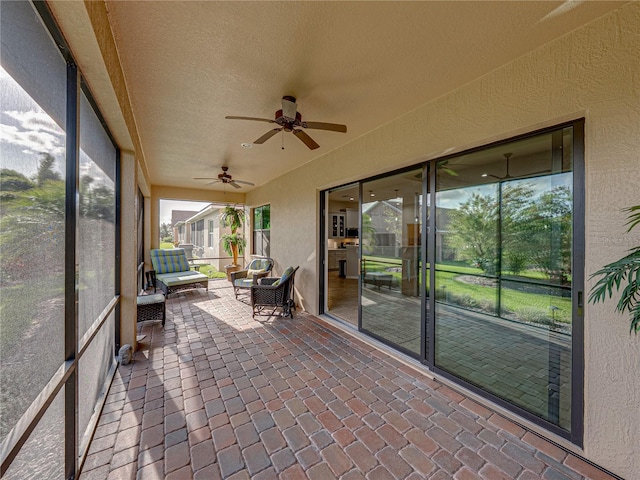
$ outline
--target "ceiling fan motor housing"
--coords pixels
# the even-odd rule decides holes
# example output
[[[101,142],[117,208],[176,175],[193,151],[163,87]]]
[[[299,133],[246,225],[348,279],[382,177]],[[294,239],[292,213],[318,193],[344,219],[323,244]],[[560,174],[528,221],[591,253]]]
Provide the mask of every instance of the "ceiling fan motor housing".
[[[276,111],[275,116],[275,122],[280,126],[284,127],[285,131],[291,131],[294,126],[301,125],[301,119],[302,117],[300,113],[298,112],[295,113],[295,118],[291,118],[286,116],[281,108],[281,110]]]

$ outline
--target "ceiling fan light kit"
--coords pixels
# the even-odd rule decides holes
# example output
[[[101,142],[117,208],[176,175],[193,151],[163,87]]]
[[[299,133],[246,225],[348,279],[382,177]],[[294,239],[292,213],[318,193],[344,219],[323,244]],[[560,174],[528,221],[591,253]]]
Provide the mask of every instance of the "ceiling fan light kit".
[[[271,120],[262,118],[241,116],[226,116],[225,119],[258,121],[277,124],[280,127],[270,130],[253,142],[255,144],[262,144],[281,131],[286,132],[291,132],[306,145],[309,149],[313,150],[319,148],[319,144],[301,129],[315,129],[342,133],[346,133],[347,129],[346,125],[337,124],[322,122],[304,122],[301,115],[297,110],[296,98],[292,96],[287,96],[282,97],[282,109],[275,111],[275,119]]]

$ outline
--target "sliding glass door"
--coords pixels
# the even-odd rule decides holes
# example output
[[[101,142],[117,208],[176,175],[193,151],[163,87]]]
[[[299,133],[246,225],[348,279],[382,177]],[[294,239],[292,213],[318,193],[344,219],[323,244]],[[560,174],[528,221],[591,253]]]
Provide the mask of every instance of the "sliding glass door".
[[[370,334],[416,357],[421,355],[423,317],[421,300],[422,284],[422,208],[423,168],[418,168],[398,174],[362,183],[361,224],[361,329]]]
[[[435,299],[435,366],[568,431],[571,426],[572,312],[573,128],[564,129],[438,162],[435,201],[436,220]]]
[[[583,367],[582,287],[584,280],[583,122],[578,122],[429,162],[414,168],[360,182],[359,290],[358,319],[359,330],[419,360],[435,372],[578,444],[582,441]],[[342,283],[335,291],[346,292]]]

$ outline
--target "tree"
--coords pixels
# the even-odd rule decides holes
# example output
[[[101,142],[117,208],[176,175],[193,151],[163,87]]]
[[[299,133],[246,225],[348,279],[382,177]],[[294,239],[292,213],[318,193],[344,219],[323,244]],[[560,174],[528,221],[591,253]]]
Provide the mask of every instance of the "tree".
[[[3,169],[0,174],[0,186],[2,197],[0,204],[0,246],[2,253],[0,257],[0,271],[4,278],[23,282],[30,278],[41,275],[41,266],[44,262],[52,274],[61,272],[64,267],[64,249],[56,247],[57,242],[64,238],[65,218],[65,183],[56,172],[52,171],[53,159],[52,155],[44,154],[33,181],[16,171]]]
[[[477,193],[473,193],[470,199],[460,205],[458,209],[450,212],[451,245],[457,249],[459,257],[464,260],[469,260],[473,262],[487,274],[495,274],[496,270],[497,248],[497,221],[498,215],[496,197]]]
[[[221,225],[230,227],[232,233],[223,235],[221,239],[223,248],[227,254],[233,256],[233,265],[238,265],[238,255],[243,253],[246,245],[246,241],[241,235],[237,233],[238,229],[242,228],[245,220],[245,213],[243,209],[236,206],[227,205],[224,209],[220,216]]]
[[[518,242],[519,246],[529,252],[529,259],[532,265],[541,270],[552,280],[564,284],[568,282],[571,273],[572,253],[572,193],[570,188],[566,186],[559,186],[535,198],[535,202],[531,202],[524,210],[524,219],[519,229],[520,233]]]
[[[160,226],[160,236],[163,242],[164,241],[172,241],[173,239],[173,234],[171,226],[171,224],[167,223],[162,223]]]
[[[36,182],[39,187],[43,186],[45,182],[50,181],[60,181],[61,177],[59,173],[53,170],[55,159],[51,154],[47,153],[43,153],[42,156],[35,179]]]
[[[539,214],[532,206],[539,204],[539,199],[534,199],[534,189],[530,184],[519,182],[503,182],[494,194],[483,195],[476,192],[456,210],[450,212],[450,243],[458,252],[460,258],[474,263],[488,275],[496,275],[500,260],[501,271],[509,271],[516,274],[525,269],[532,257],[533,246],[530,237],[532,231],[540,230]],[[539,255],[549,254],[548,247]],[[553,201],[553,193],[549,193],[549,201]]]

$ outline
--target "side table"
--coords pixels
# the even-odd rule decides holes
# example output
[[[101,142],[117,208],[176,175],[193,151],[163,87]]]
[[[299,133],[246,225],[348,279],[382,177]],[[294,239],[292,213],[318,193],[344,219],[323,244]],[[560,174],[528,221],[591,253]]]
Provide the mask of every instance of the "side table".
[[[158,294],[146,295],[141,295],[137,296],[137,312],[138,322],[150,320],[155,320],[162,319],[162,326],[165,326],[166,312],[165,295],[160,293]]]

